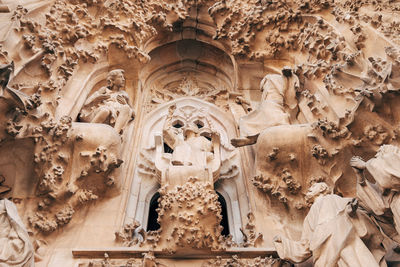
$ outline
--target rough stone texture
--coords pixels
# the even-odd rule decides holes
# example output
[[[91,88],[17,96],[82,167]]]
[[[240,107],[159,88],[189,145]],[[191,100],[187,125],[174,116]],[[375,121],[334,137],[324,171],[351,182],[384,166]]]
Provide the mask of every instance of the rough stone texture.
[[[0,198],[8,198],[15,204],[33,245],[36,266],[284,266],[314,256],[303,265],[330,266],[323,260],[329,258],[325,249],[313,244],[322,238],[317,229],[326,228],[336,237],[339,230],[328,226],[344,220],[343,228],[358,230],[347,237],[353,241],[333,251],[338,266],[357,266],[363,263],[346,262],[355,244],[364,249],[357,252],[381,266],[399,263],[399,173],[400,95],[400,2],[393,0],[223,0],[134,1],[130,0],[0,0]],[[308,195],[320,184],[324,184],[330,194],[317,201]],[[160,223],[160,229],[148,232],[149,219]],[[311,218],[321,211],[326,219],[321,225]],[[229,234],[222,234],[220,225],[226,218]],[[293,246],[300,243],[305,252],[299,256]],[[306,223],[319,225],[312,231],[305,231]],[[149,216],[150,208],[157,211],[159,219]],[[288,244],[292,247],[282,252],[280,247]],[[8,243],[1,238],[0,248]]]

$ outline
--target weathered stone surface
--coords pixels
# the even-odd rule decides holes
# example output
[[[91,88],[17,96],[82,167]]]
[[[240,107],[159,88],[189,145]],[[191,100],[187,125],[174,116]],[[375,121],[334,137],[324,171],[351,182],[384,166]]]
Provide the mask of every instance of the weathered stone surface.
[[[400,71],[400,2],[390,0],[273,0],[199,0],[195,1],[71,0],[62,1],[16,0],[0,0],[0,198],[10,199],[17,208],[23,224],[27,227],[37,266],[282,266],[311,257],[316,266],[329,265],[326,259],[335,254],[334,264],[341,266],[365,266],[361,263],[349,263],[347,259],[368,260],[373,266],[399,261],[399,197]],[[334,239],[327,242],[334,247],[339,243],[338,231],[349,231],[347,245],[331,250],[313,244],[324,236],[319,229]],[[314,203],[307,194],[323,183],[331,192]],[[320,224],[312,218],[320,212],[326,220]],[[12,238],[4,238],[0,242],[6,249]],[[330,226],[344,220],[343,229]],[[315,230],[304,230],[307,224],[315,225]],[[360,248],[354,257],[354,245]]]

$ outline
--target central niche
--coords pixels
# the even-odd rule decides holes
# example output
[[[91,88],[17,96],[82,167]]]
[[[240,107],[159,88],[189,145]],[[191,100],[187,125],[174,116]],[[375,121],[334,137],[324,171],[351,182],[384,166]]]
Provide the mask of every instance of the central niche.
[[[221,233],[212,237],[214,246],[219,234],[240,243],[244,241],[241,229],[246,218],[249,204],[247,199],[239,196],[246,196],[240,156],[229,141],[235,135],[236,127],[233,117],[226,110],[227,100],[236,87],[235,61],[219,46],[203,40],[189,39],[166,41],[167,37],[156,45],[152,44],[153,49],[149,53],[151,59],[140,71],[140,82],[146,105],[141,122],[141,143],[140,152],[136,159],[136,165],[124,223],[139,222],[142,228],[150,232],[157,232],[161,236],[156,238],[162,243],[169,243],[176,227],[188,233],[194,229],[204,231],[217,223],[214,229],[221,229]],[[206,214],[197,216],[189,206],[183,210],[177,209],[174,196],[201,186],[205,187],[198,192],[209,190],[209,194],[200,196],[206,199],[213,195],[213,205],[217,203],[219,214],[212,214],[219,218],[221,222],[214,221]],[[184,214],[197,217],[193,222],[200,221],[199,225],[184,225],[174,219]],[[171,209],[166,208],[164,199],[169,199],[175,203]],[[192,151],[197,151],[199,157],[194,156]],[[184,189],[180,192],[175,190],[180,187]],[[209,144],[210,150],[204,150]]]
[[[169,224],[159,225],[157,219],[162,211],[159,200],[162,195],[157,193],[166,184],[171,188],[179,184],[185,189],[186,182],[180,183],[181,179],[187,178],[189,182],[191,176],[198,178],[198,181],[210,181],[215,198],[220,204],[221,227],[223,236],[232,235],[232,239],[236,242],[243,242],[243,236],[241,230],[246,219],[249,204],[247,198],[238,196],[246,196],[242,173],[242,166],[239,153],[230,145],[229,141],[235,132],[235,124],[232,117],[215,105],[193,97],[181,97],[181,98],[162,104],[144,117],[142,127],[142,138],[140,150],[137,160],[124,223],[128,224],[134,221],[139,222],[142,228],[148,231],[156,231],[161,228],[167,234]],[[213,143],[217,137],[219,145],[214,147],[211,151],[213,155],[208,162],[210,152],[202,152],[207,159],[207,168],[211,168],[207,174],[206,168],[195,176],[192,172],[197,170],[194,163],[189,165],[192,156],[177,159],[178,146],[175,152],[173,144],[167,147],[164,144],[169,142],[165,131],[177,132],[190,133],[195,126],[197,128],[198,138],[204,137],[203,142]],[[213,163],[218,156],[219,166]],[[180,169],[187,173],[187,177],[181,173]],[[175,160],[183,160],[176,164]],[[218,135],[209,135],[210,132]]]
[[[215,104],[215,95],[232,91],[236,84],[234,61],[230,56],[221,49],[205,42],[189,39],[185,39],[164,44],[153,49],[149,54],[151,58],[150,62],[144,66],[140,74],[140,80],[145,91],[153,98],[155,103],[170,101],[179,97],[188,96],[192,96],[204,99]]]

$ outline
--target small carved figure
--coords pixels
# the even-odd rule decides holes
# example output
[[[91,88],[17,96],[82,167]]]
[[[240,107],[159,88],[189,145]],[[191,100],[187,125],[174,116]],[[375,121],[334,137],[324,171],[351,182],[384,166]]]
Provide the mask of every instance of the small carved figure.
[[[1,199],[0,204],[0,266],[11,266],[34,267],[34,250],[29,238],[27,231],[18,214],[16,207],[12,202],[6,199]]]
[[[313,262],[316,267],[350,266],[355,267],[360,266],[386,266],[384,259],[385,251],[381,245],[383,237],[367,215],[362,210],[358,209],[358,203],[356,199],[344,198],[330,193],[327,184],[320,182],[311,186],[306,196],[307,201],[313,203],[308,214],[304,220],[302,236],[300,241],[294,241],[284,237],[278,236],[274,237],[274,244],[281,259],[297,263],[301,263],[313,255]]]
[[[104,123],[113,126],[117,132],[121,134],[129,121],[134,116],[133,111],[129,104],[129,95],[124,91],[125,83],[124,71],[120,69],[116,69],[111,71],[110,71],[107,77],[107,86],[101,88],[88,98],[85,103],[80,114],[81,121],[95,123]]]
[[[296,91],[299,86],[299,80],[297,76],[293,74],[291,68],[285,67],[282,71],[282,75],[274,74],[269,74],[264,77],[260,84],[260,88],[262,92],[261,102],[258,108],[240,119],[240,132],[243,137],[230,140],[233,146],[238,147],[255,144],[261,132],[265,129],[274,126],[291,124],[290,123],[289,113],[285,110],[286,105],[291,110],[297,108]]]

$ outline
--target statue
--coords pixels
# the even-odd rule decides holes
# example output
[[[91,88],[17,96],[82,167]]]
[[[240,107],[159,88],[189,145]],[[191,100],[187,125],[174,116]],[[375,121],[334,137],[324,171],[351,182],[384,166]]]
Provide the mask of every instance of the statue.
[[[293,74],[291,68],[285,67],[282,71],[283,75],[273,74],[269,74],[264,77],[260,84],[260,88],[262,92],[261,102],[258,108],[240,119],[239,126],[241,135],[245,137],[230,140],[233,146],[238,147],[255,144],[257,141],[258,137],[263,130],[274,126],[291,124],[290,123],[289,113],[284,109],[286,105],[290,110],[294,110],[297,106],[296,91],[299,86],[299,81],[297,76]]]
[[[34,267],[34,251],[33,246],[30,241],[28,233],[18,214],[16,207],[12,202],[6,199],[1,199],[0,204],[0,266],[13,266]]]
[[[169,115],[164,126],[163,132],[164,140],[173,150],[171,164],[175,166],[197,166],[206,167],[207,163],[208,162],[213,159],[212,146],[212,142],[208,140],[205,136],[199,135],[199,127],[193,123],[186,123],[179,128],[174,127],[172,119],[173,113],[176,109],[175,104],[169,108]]]
[[[292,69],[285,67],[282,71],[282,75],[274,74],[269,74],[265,76],[260,85],[262,92],[262,98],[259,107],[245,116],[241,117],[239,125],[241,137],[236,139],[231,139],[231,144],[236,147],[251,145],[256,144],[254,148],[255,173],[253,180],[253,184],[265,193],[269,193],[280,201],[290,206],[295,204],[297,209],[301,208],[305,206],[302,189],[308,182],[304,179],[298,179],[298,177],[309,177],[315,174],[316,167],[321,167],[313,165],[311,158],[309,161],[299,160],[305,151],[310,151],[314,145],[309,137],[313,130],[311,124],[291,124],[297,113],[298,102],[296,96],[299,86],[299,80],[297,76],[292,73]]]
[[[82,122],[103,123],[113,126],[117,132],[121,134],[129,121],[134,116],[133,111],[129,104],[129,96],[124,90],[125,84],[124,71],[120,69],[116,69],[111,71],[110,71],[107,77],[107,86],[101,88],[88,98],[85,103],[80,114],[80,119]]]
[[[171,159],[169,161],[168,166],[162,167],[162,169],[168,169],[169,175],[174,177],[172,181],[168,181],[169,184],[177,182],[180,178],[185,179],[191,176],[195,176],[202,180],[208,181],[213,183],[214,178],[218,176],[221,163],[220,156],[220,138],[218,133],[211,131],[204,115],[201,111],[189,109],[187,111],[184,107],[177,110],[174,104],[169,109],[169,113],[163,127],[163,141],[172,151]],[[184,182],[184,179],[179,182]],[[156,163],[156,166],[160,165]]]
[[[374,216],[379,226],[386,235],[398,243],[400,243],[400,194],[398,193],[400,189],[400,149],[392,145],[382,145],[379,149],[375,157],[365,162],[359,157],[353,157],[350,162],[357,177],[357,196],[360,201],[360,205],[368,212]],[[374,184],[366,179],[364,173],[366,169],[376,182]]]
[[[307,201],[313,203],[304,221],[302,236],[300,241],[294,241],[284,237],[278,236],[274,237],[274,244],[280,258],[296,263],[301,263],[313,255],[313,260],[314,266],[318,267],[339,266],[350,266],[355,267],[360,266],[386,266],[384,259],[385,251],[381,244],[383,237],[370,219],[367,214],[358,208],[358,203],[356,199],[344,198],[330,193],[327,184],[320,182],[311,186],[306,196]]]

